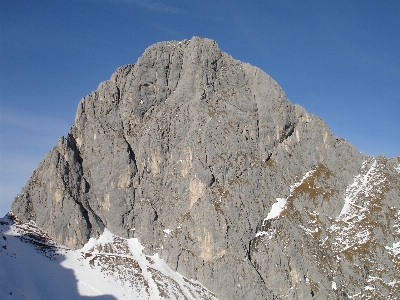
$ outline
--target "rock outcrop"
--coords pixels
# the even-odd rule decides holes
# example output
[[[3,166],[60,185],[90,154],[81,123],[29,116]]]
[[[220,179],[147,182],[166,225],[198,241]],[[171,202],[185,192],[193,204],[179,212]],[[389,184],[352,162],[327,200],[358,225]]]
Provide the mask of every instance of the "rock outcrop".
[[[135,64],[120,67],[113,75],[79,103],[75,121],[71,129],[44,158],[12,205],[12,212],[24,221],[33,220],[56,241],[73,248],[80,248],[91,237],[97,237],[106,228],[116,235],[140,240],[148,254],[157,253],[175,270],[202,283],[220,299],[334,299],[355,297],[360,299],[400,297],[399,221],[400,195],[400,158],[370,157],[360,153],[348,142],[335,136],[322,120],[289,101],[278,84],[262,70],[234,59],[220,50],[215,41],[195,37],[190,40],[157,43],[147,49]]]

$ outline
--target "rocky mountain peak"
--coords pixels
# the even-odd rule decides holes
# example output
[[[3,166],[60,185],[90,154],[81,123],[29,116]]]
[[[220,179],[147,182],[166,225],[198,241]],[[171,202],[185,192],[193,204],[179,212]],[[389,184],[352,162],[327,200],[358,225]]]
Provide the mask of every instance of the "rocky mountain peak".
[[[108,81],[102,82],[97,89],[80,101],[73,127],[44,158],[12,205],[12,212],[25,223],[32,220],[55,241],[73,248],[80,248],[92,237],[98,237],[105,229],[122,238],[137,238],[143,245],[147,255],[158,253],[172,268],[185,276],[199,281],[221,299],[270,299],[274,298],[303,299],[313,297],[334,299],[362,294],[398,296],[399,284],[398,228],[399,196],[399,158],[371,158],[360,153],[348,142],[335,136],[321,119],[289,101],[279,85],[262,70],[234,59],[222,51],[214,40],[195,37],[189,40],[158,43],[148,48],[136,63],[119,67]],[[366,231],[360,231],[351,214],[358,217]]]

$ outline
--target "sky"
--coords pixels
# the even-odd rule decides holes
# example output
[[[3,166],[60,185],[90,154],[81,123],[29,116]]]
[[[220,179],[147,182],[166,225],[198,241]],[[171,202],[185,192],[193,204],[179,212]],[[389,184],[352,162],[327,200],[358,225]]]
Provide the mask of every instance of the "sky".
[[[288,0],[220,0],[168,0],[38,0],[34,1],[2,0],[0,8],[0,217],[8,212],[12,201],[22,188],[43,157],[56,143],[59,138],[66,135],[73,124],[79,100],[95,90],[100,82],[108,79],[119,66],[136,62],[147,47],[161,41],[191,39],[194,35],[216,40],[221,49],[235,58],[258,67],[274,78],[282,87],[290,101],[301,105],[308,111],[322,118],[336,135],[349,141],[361,152],[370,155],[400,156],[400,1]]]

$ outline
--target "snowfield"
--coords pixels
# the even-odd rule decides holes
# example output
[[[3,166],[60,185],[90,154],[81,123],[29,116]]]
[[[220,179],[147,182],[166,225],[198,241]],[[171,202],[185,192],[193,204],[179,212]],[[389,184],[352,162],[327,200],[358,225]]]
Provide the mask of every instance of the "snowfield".
[[[158,255],[148,256],[142,253],[143,247],[137,239],[125,239],[114,235],[106,229],[98,239],[90,239],[82,249],[74,250],[56,244],[48,237],[46,233],[37,228],[34,223],[24,224],[11,214],[0,220],[0,299],[37,299],[43,300],[66,299],[100,299],[104,300],[121,299],[216,299],[213,294],[199,283],[184,277],[170,268]]]

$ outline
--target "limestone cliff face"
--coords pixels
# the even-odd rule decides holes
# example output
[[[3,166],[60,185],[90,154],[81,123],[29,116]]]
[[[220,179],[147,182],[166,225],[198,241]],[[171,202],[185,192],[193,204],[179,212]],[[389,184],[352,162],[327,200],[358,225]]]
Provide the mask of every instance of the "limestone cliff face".
[[[157,252],[173,268],[187,277],[197,279],[222,299],[307,299],[311,297],[334,299],[357,295],[361,297],[399,296],[400,282],[399,242],[400,158],[372,158],[359,153],[352,145],[334,135],[321,119],[290,103],[277,83],[260,69],[236,60],[220,50],[215,41],[195,37],[190,40],[158,43],[148,48],[135,64],[121,67],[106,81],[79,103],[75,121],[67,137],[60,139],[55,147],[47,154],[12,205],[12,212],[24,221],[33,220],[56,241],[75,248],[81,247],[92,236],[98,236],[105,228],[122,237],[137,237],[150,253]]]

